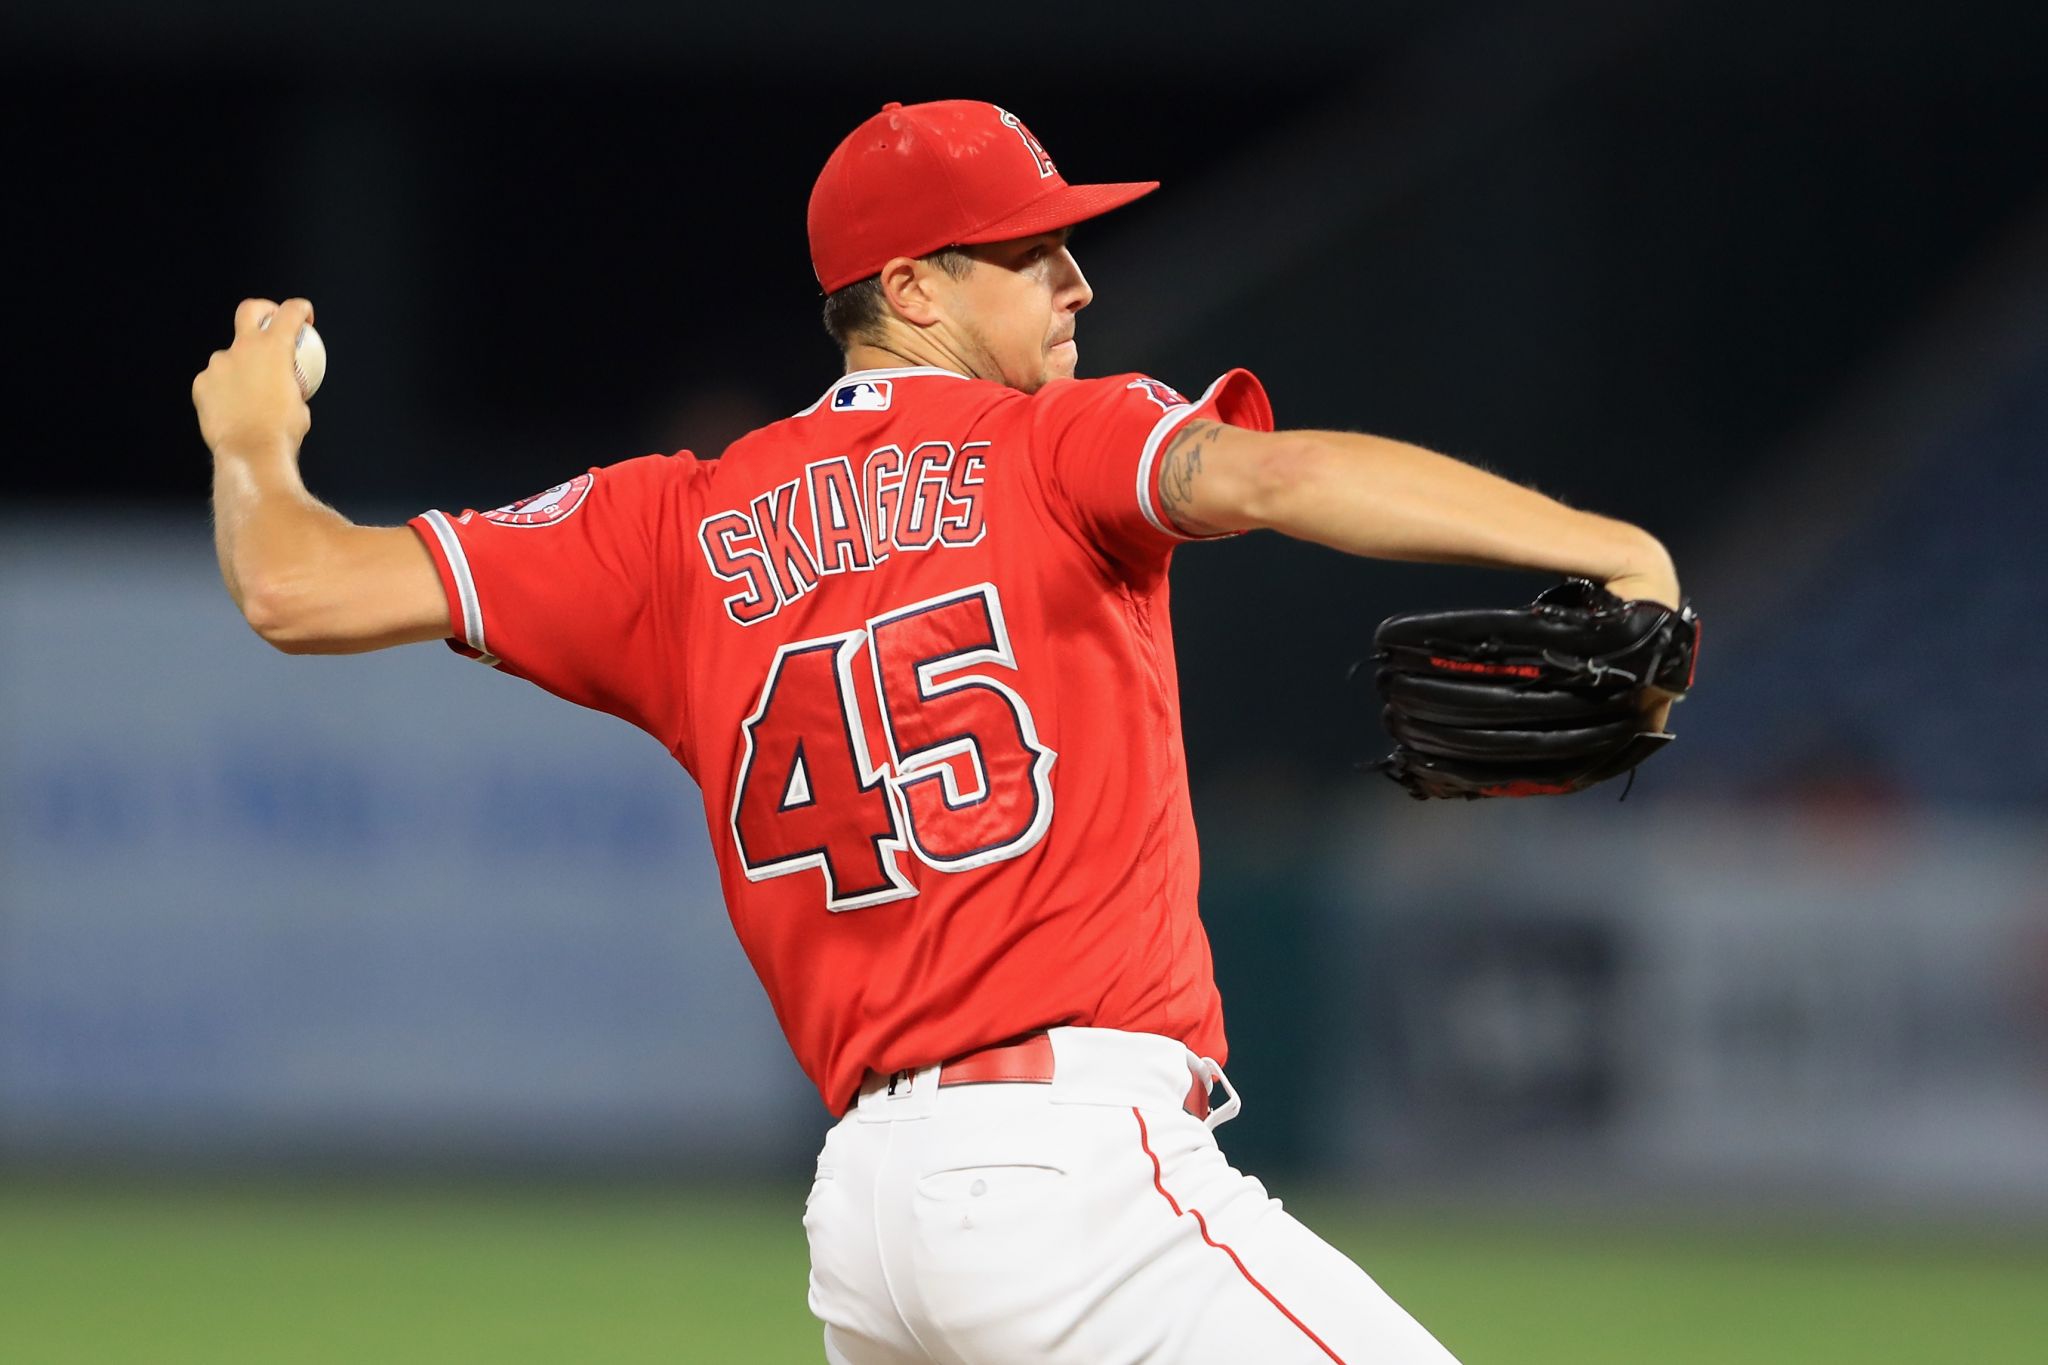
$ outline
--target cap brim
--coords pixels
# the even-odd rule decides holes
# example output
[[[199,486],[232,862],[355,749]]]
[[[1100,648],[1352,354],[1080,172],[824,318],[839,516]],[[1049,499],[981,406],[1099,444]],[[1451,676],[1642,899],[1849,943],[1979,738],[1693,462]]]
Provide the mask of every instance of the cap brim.
[[[1086,221],[1132,202],[1160,187],[1158,181],[1063,186],[992,223],[954,240],[956,244],[965,245],[1003,241],[1053,231]]]

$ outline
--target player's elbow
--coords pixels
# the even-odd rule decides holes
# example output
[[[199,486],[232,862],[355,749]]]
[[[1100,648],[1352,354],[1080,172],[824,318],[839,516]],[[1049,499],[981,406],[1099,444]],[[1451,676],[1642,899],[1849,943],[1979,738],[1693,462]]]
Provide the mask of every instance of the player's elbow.
[[[1311,497],[1329,459],[1329,452],[1314,440],[1313,433],[1286,431],[1262,434],[1241,466],[1233,487],[1236,518],[1246,525],[1284,529],[1291,523],[1293,510],[1304,497]]]
[[[289,654],[321,653],[322,640],[313,627],[314,614],[306,592],[301,588],[281,580],[245,582],[239,604],[247,624],[265,642],[281,652]]]

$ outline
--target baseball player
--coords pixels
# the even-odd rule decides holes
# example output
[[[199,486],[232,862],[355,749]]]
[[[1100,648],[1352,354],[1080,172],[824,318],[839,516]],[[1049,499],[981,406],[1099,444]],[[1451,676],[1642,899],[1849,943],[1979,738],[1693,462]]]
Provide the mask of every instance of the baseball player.
[[[1452,1357],[1363,1273],[1227,1163],[1211,1132],[1238,1109],[1203,926],[1168,611],[1168,561],[1181,543],[1268,528],[1360,555],[1548,570],[1589,577],[1625,598],[1677,603],[1671,560],[1650,536],[1407,444],[1352,434],[1276,430],[1259,380],[1233,369],[1191,398],[1142,374],[1077,380],[1077,319],[1093,295],[1067,244],[1071,226],[1148,194],[1157,183],[1072,185],[1015,115],[977,100],[886,106],[838,145],[816,181],[807,217],[813,264],[846,368],[808,408],[739,439],[716,461],[654,455],[597,468],[503,509],[426,513],[400,529],[355,526],[307,494],[296,465],[310,416],[292,381],[291,341],[312,305],[249,300],[193,391],[202,433],[214,452],[218,554],[230,594],[259,634],[288,653],[350,652],[430,639],[655,735],[700,784],[730,918],[798,1059],[835,1116],[804,1213],[813,1258],[809,1297],[830,1362],[1444,1362]]]

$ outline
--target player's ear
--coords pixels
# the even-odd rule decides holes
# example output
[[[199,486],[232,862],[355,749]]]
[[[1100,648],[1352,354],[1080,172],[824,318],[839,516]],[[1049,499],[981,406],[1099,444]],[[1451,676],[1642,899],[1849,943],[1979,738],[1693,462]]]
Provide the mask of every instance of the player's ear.
[[[922,327],[930,326],[940,320],[938,289],[943,273],[928,263],[907,257],[896,257],[887,262],[879,273],[878,282],[884,297],[893,312],[912,325]]]

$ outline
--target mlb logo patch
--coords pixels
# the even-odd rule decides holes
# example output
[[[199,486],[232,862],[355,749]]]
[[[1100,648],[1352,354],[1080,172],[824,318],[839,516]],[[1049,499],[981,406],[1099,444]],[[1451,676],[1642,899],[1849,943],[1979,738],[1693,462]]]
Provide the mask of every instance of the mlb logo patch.
[[[830,405],[833,411],[882,411],[890,409],[892,393],[892,381],[885,379],[852,381],[834,390]]]

